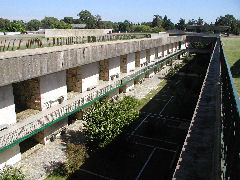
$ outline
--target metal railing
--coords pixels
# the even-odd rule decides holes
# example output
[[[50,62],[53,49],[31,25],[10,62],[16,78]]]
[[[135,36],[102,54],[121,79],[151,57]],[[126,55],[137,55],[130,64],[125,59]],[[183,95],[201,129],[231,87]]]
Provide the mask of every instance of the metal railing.
[[[221,111],[222,111],[221,148],[221,157],[222,179],[240,179],[240,103],[239,99],[233,80],[232,75],[225,56],[223,46],[221,41],[220,50],[221,74],[222,107]]]

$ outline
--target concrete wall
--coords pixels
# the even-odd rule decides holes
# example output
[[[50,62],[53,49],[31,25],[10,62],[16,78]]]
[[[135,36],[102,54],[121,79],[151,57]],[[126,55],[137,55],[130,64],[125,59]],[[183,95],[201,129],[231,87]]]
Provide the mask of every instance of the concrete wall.
[[[135,53],[131,53],[127,55],[127,72],[131,72],[130,71],[135,69]]]
[[[94,86],[97,86],[99,81],[99,66],[98,62],[94,62],[96,63],[93,63],[82,66],[82,92],[87,91],[87,88]]]
[[[64,100],[67,100],[67,94],[66,75],[66,71],[62,71],[60,72],[59,72],[47,75],[40,77],[40,88],[41,100],[41,104],[42,110],[48,109],[49,103],[50,101],[53,101],[53,103],[50,103],[51,105],[51,107],[60,103],[56,100],[59,99],[62,95],[64,98]]]
[[[13,165],[19,161],[21,160],[21,156],[19,144],[18,144],[13,147],[12,148],[0,153],[0,168],[1,170],[4,166],[9,165]]]
[[[146,51],[141,51],[140,54],[140,64],[142,64],[146,62]]]
[[[116,57],[109,59],[109,80],[112,75],[120,74],[120,57]]]
[[[45,37],[72,37],[95,36],[102,36],[111,32],[111,29],[45,29]]]
[[[186,36],[181,36],[177,37],[173,37],[154,39],[138,39],[117,41],[86,44],[71,45],[51,47],[45,48],[29,49],[18,51],[0,52],[0,66],[5,68],[0,68],[0,86],[2,86],[16,82],[22,81],[64,70],[78,66],[95,62],[105,59],[107,59],[135,52],[157,47],[161,45],[166,44],[172,42],[176,42],[185,40]]]
[[[11,124],[16,123],[16,119],[15,106],[14,101],[13,90],[12,85],[6,85],[8,86],[0,87],[0,125],[6,124],[10,125]]]
[[[150,51],[150,62],[154,60],[155,58],[155,48],[151,48]]]

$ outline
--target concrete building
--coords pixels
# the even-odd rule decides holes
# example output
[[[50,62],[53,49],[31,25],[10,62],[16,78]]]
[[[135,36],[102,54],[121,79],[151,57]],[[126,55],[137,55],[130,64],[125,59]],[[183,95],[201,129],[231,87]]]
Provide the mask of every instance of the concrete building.
[[[187,47],[186,36],[176,36],[167,37],[163,36],[158,38],[135,39],[107,42],[100,42],[89,44],[83,44],[23,50],[19,51],[5,52],[0,52],[0,63],[2,68],[0,70],[0,169],[5,165],[10,165],[18,162],[21,158],[21,146],[18,144],[31,138],[40,143],[46,144],[64,128],[68,125],[68,116],[82,109],[85,105],[93,102],[104,96],[108,98],[118,95],[120,93],[129,91],[134,88],[134,84],[138,83],[145,78],[151,78],[163,62],[182,55]],[[32,112],[29,110],[34,110],[34,114],[18,119],[16,114],[27,112]]]

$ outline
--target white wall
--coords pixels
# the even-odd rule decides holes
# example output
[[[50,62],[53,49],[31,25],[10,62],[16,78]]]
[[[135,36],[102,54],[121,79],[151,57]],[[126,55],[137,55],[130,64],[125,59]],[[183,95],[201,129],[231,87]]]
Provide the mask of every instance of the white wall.
[[[142,50],[144,51],[140,51],[140,64],[142,64],[146,62],[146,50]]]
[[[162,46],[161,46],[159,47],[158,48],[158,57],[162,57]]]
[[[155,48],[151,48],[150,51],[150,62],[154,60],[155,58]]]
[[[130,72],[130,70],[134,70],[135,68],[135,53],[131,53],[127,55],[127,72]]]
[[[167,45],[164,45],[164,56],[168,55],[167,54]]]
[[[21,160],[21,156],[19,144],[16,145],[9,149],[5,151],[0,153],[0,168],[1,170],[4,166],[9,165],[13,165],[19,161]]]
[[[43,110],[47,109],[47,105],[46,103],[50,101],[54,101],[58,99],[59,97],[63,96],[65,101],[66,99],[67,101],[67,94],[66,75],[66,71],[62,71],[43,76],[40,77],[40,88],[41,100],[41,104],[42,110]],[[50,105],[53,106],[59,104],[59,102],[57,101]]]
[[[14,101],[13,90],[12,85],[8,85],[6,86],[0,87],[0,125],[5,124],[11,124],[16,123],[16,119],[15,106]]]
[[[109,79],[110,77],[110,76],[118,74],[120,74],[120,56],[119,56],[117,57],[116,57],[109,59]]]
[[[97,86],[99,81],[99,66],[98,62],[94,62],[96,63],[93,63],[85,65],[82,66],[82,92],[87,91],[87,88],[93,86]]]

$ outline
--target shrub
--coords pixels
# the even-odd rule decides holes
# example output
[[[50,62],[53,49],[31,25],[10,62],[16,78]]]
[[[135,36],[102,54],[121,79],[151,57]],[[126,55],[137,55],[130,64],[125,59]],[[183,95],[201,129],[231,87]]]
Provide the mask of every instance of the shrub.
[[[138,117],[138,113],[136,109],[139,104],[139,101],[133,97],[125,96],[122,100],[114,103],[106,102],[97,102],[92,106],[84,112],[83,120],[87,122],[85,126],[84,133],[88,144],[91,150],[96,150],[104,147],[108,144],[118,135],[122,132],[124,127],[129,125],[135,119]]]
[[[66,171],[68,174],[72,174],[74,172],[79,169],[84,162],[88,155],[86,151],[86,147],[83,145],[77,145],[70,143],[68,143],[67,146],[66,157],[67,155],[67,161],[65,163],[64,167]]]
[[[21,169],[12,167],[13,166],[7,166],[1,170],[0,173],[0,179],[3,180],[23,180],[25,179],[25,175],[23,173]]]

